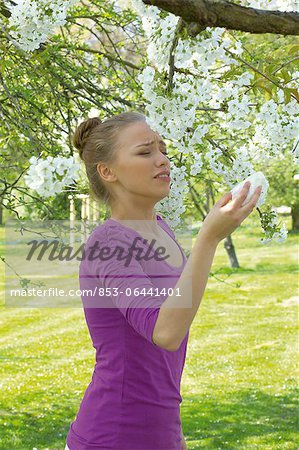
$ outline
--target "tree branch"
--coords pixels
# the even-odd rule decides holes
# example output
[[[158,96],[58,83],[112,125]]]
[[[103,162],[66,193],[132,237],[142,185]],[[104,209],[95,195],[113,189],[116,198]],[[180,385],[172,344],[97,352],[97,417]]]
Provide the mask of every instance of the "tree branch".
[[[134,69],[139,70],[142,68],[138,66],[129,61],[115,56],[107,52],[105,52],[92,48],[87,48],[89,47],[82,45],[84,46],[74,46],[73,45],[72,50],[77,51],[81,51],[102,56],[114,62],[119,62],[120,64],[124,64]],[[65,44],[59,44],[58,43],[57,48],[69,49],[71,47]]]
[[[0,0],[0,14],[7,18],[8,18],[12,15],[11,14],[10,10],[4,2],[4,0]],[[16,3],[12,1],[9,1],[10,4],[14,6],[16,6]]]
[[[170,49],[169,64],[168,85],[169,89],[173,89],[174,85],[173,84],[173,80],[175,69],[175,50],[179,40],[179,34],[183,27],[183,21],[184,20],[180,19],[177,24],[174,38]]]
[[[186,23],[188,31],[191,36],[195,36],[208,27],[223,27],[232,30],[238,30],[255,34],[259,34],[270,33],[286,35],[299,35],[299,13],[295,12],[289,12],[262,10],[238,5],[226,0],[141,0],[147,5],[152,5],[181,17]]]

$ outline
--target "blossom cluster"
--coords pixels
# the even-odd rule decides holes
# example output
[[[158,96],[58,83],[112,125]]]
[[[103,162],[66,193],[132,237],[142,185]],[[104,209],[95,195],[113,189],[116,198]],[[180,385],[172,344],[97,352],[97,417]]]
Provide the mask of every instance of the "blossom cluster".
[[[189,190],[188,187],[186,168],[185,165],[179,168],[174,164],[170,164],[171,178],[171,192],[175,192],[177,195],[170,195],[166,197],[163,201],[157,203],[156,210],[162,214],[166,212],[165,216],[169,225],[178,231],[183,229],[181,218],[182,214],[184,213],[186,208],[184,202],[178,201],[179,200],[186,197]]]
[[[75,162],[75,157],[62,157],[60,156],[56,157],[48,156],[44,159],[39,159],[33,155],[29,160],[30,164],[31,164],[27,173],[24,177],[24,181],[29,188],[35,190],[40,195],[44,197],[49,197],[62,192],[64,187],[72,183],[73,181],[78,179],[80,175],[80,164]]]
[[[242,42],[235,37],[233,42],[224,28],[209,28],[195,37],[175,36],[179,18],[154,6],[145,6],[141,0],[114,0],[120,7],[134,9],[142,23],[148,44],[145,68],[138,77],[142,87],[145,100],[148,124],[165,138],[171,140],[179,152],[188,157],[189,171],[183,163],[180,168],[172,167],[172,185],[170,195],[159,203],[174,227],[179,224],[179,215],[185,211],[185,198],[188,192],[187,175],[198,176],[206,168],[225,181],[230,188],[255,172],[255,163],[277,157],[283,157],[283,149],[295,147],[299,123],[297,101],[293,98],[286,104],[283,90],[278,88],[276,98],[267,101],[252,93],[251,86],[254,77],[253,70],[244,71],[239,59],[243,52]],[[38,47],[57,26],[64,24],[67,9],[77,2],[73,0],[42,0],[38,2],[33,0],[17,0],[12,9],[11,24],[19,42],[24,48],[30,51]],[[298,0],[239,0],[239,4],[260,8],[298,11]],[[43,193],[53,192],[49,177],[41,175],[41,169],[36,170],[37,162],[33,161],[31,177],[29,183]],[[271,216],[265,213],[261,218],[262,226],[269,239],[274,237],[281,241],[286,237],[284,226],[279,231]],[[228,150],[216,144],[220,136],[229,136],[237,149]],[[54,189],[62,189],[62,181],[52,178]],[[284,86],[297,88],[294,78]],[[299,163],[298,149],[293,155],[294,163]],[[170,67],[170,60],[174,58],[174,67]],[[223,78],[228,72],[229,76],[224,82]],[[175,69],[170,81],[171,69]],[[232,67],[236,75],[232,78]]]
[[[299,12],[299,4],[298,0],[266,0],[268,1],[262,0],[240,0],[240,4],[243,6],[248,6],[256,9],[260,9],[275,10],[288,12],[287,11]]]
[[[255,174],[254,163],[281,157],[285,148],[292,147],[298,137],[299,122],[297,101],[293,98],[285,104],[283,90],[277,90],[277,100],[266,101],[247,93],[254,78],[252,71],[244,72],[230,81],[222,82],[221,76],[231,69],[234,64],[237,70],[240,65],[237,57],[243,54],[242,41],[232,41],[223,28],[206,28],[205,32],[195,37],[178,37],[173,56],[176,70],[173,75],[171,90],[164,79],[169,73],[170,54],[175,35],[175,28],[178,18],[171,14],[161,16],[161,10],[153,6],[145,6],[141,0],[117,0],[118,5],[132,8],[138,13],[150,45],[147,54],[148,64],[138,78],[141,83],[146,104],[147,120],[148,124],[165,138],[171,140],[175,147],[191,161],[190,175],[198,175],[203,169],[203,155],[214,173],[223,178],[230,188],[245,178]],[[223,149],[211,145],[211,137],[230,134],[233,141],[242,143],[236,151],[231,151],[229,163],[225,159]],[[172,186],[170,196],[160,202],[160,206],[167,216],[171,215],[171,206],[176,211],[178,207],[183,208],[185,197]],[[272,236],[280,242],[286,237],[284,225],[279,232],[272,226]],[[210,109],[218,112],[217,128],[209,115]],[[270,3],[265,0],[260,0],[258,5],[267,10]],[[263,229],[271,236],[270,227],[262,220]],[[298,153],[293,155],[294,163],[299,163]],[[280,6],[278,1],[271,1],[271,7]],[[247,2],[247,6],[254,6],[252,2]],[[180,170],[186,167],[181,165]]]
[[[48,37],[53,34],[56,28],[65,24],[66,22],[66,15],[69,8],[78,2],[78,0],[16,0],[9,6],[11,14],[9,21],[10,34],[16,39],[21,48],[25,51],[32,51],[39,48],[40,44],[45,42]]]

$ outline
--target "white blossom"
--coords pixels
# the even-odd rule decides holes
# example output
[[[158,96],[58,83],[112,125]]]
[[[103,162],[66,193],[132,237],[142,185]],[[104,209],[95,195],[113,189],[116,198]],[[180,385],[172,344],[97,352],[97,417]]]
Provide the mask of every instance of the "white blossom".
[[[45,159],[37,159],[34,155],[29,159],[30,165],[26,175],[24,175],[24,181],[29,188],[35,190],[40,195],[44,197],[49,197],[62,192],[64,187],[67,186],[79,178],[80,172],[80,164],[75,162],[75,157],[55,157],[49,156]]]
[[[256,96],[252,105],[253,92],[247,93],[255,75],[249,70],[223,83],[221,77],[234,66],[238,69],[242,67],[237,57],[243,53],[242,41],[236,38],[232,41],[225,28],[206,28],[205,32],[194,37],[179,38],[173,55],[175,67],[179,69],[187,69],[189,73],[180,73],[176,71],[173,75],[173,88],[168,90],[164,75],[169,72],[169,59],[178,17],[172,14],[162,13],[156,6],[147,6],[140,0],[114,0],[115,4],[122,8],[132,8],[138,15],[148,41],[147,56],[148,64],[138,76],[146,103],[146,120],[150,127],[172,142],[179,153],[191,159],[190,175],[199,176],[204,163],[231,188],[241,180],[256,173],[254,167],[256,162],[266,162],[279,157],[285,148],[294,148],[299,134],[299,123],[298,104],[293,98],[285,105],[283,89],[277,89],[276,98],[265,101],[263,96]],[[12,21],[17,26],[20,40],[27,49],[37,48],[39,42],[43,42],[53,31],[56,24],[64,22],[67,9],[76,1],[51,1],[52,15],[45,16],[45,7],[50,5],[50,1],[19,0],[13,9],[14,15]],[[185,210],[184,201],[188,191],[186,168],[172,166],[172,182],[169,196],[160,202],[159,206],[168,218],[174,228],[180,225],[180,216]],[[51,190],[51,180],[55,190],[62,189],[62,181],[54,178],[54,172],[41,163],[33,161],[31,184],[41,191]],[[298,0],[239,0],[242,5],[271,10],[298,11]],[[230,159],[225,153],[226,148],[217,146],[217,137],[212,145],[210,137],[216,132],[216,137],[229,134],[233,142],[242,143],[230,148]],[[286,237],[286,229],[282,226],[281,230],[266,234],[263,244],[274,238],[281,243]],[[206,110],[218,110],[215,117],[207,125]],[[298,70],[286,86],[297,88]],[[266,182],[258,204],[264,203],[268,186]],[[298,147],[292,154],[294,163],[299,163]],[[60,173],[67,168],[59,161]]]
[[[290,11],[299,12],[299,4],[298,0],[240,0],[240,4],[243,6],[249,6],[258,9],[272,10],[285,11]]]
[[[11,13],[9,24],[11,34],[18,42],[18,43],[24,51],[32,51],[39,48],[40,44],[46,41],[47,37],[53,34],[56,28],[65,24],[66,20],[66,14],[69,8],[78,2],[78,0],[38,0],[15,0],[13,5],[9,5]]]
[[[192,156],[193,156],[193,163],[191,166],[190,170],[190,174],[193,176],[198,175],[201,171],[203,164],[203,157],[202,153],[198,153],[194,152]]]

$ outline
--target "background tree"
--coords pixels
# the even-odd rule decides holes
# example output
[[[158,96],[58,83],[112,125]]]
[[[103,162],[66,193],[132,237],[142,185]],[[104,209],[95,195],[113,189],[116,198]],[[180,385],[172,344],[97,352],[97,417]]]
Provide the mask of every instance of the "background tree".
[[[146,101],[141,84],[137,76],[146,65],[147,40],[140,20],[132,10],[121,11],[113,3],[94,0],[87,3],[80,2],[68,12],[66,24],[37,49],[30,54],[23,51],[9,33],[9,17],[8,2],[2,2],[2,33],[0,37],[1,77],[0,93],[2,101],[0,106],[1,122],[1,164],[3,168],[0,182],[2,206],[17,214],[17,206],[41,202],[42,217],[48,210],[49,217],[53,217],[59,203],[65,209],[66,195],[48,201],[26,187],[22,177],[28,168],[28,159],[33,155],[44,158],[48,155],[74,155],[70,135],[76,124],[94,110],[104,117],[130,108],[145,111]],[[297,76],[299,39],[287,36],[256,35],[227,30],[225,34],[235,41],[240,41],[245,52],[243,57],[226,49],[241,64],[232,66],[220,75],[219,84],[228,86],[247,70],[255,76],[246,91],[254,100],[277,100],[278,92],[282,92],[286,103],[299,98],[297,89],[293,87]],[[213,203],[221,185],[221,178],[207,170],[207,174],[194,172],[195,163],[192,155],[183,156],[170,141],[170,154],[179,171],[186,167],[188,194],[185,201],[189,217],[199,217],[203,220]],[[198,147],[203,155],[208,151],[207,145],[222,152],[224,162],[237,155],[238,150],[229,151],[233,141],[237,143],[236,134],[216,128],[222,122],[216,114],[228,112],[228,103],[225,99],[218,108],[198,104],[197,110],[208,124],[215,124],[213,130]],[[165,74],[165,81],[171,91],[174,74],[188,74],[188,70],[178,67],[170,60],[170,72]],[[237,262],[230,235],[225,243],[231,261]],[[253,136],[254,126],[244,136],[244,143]],[[177,38],[185,33],[181,22]],[[78,186],[75,181],[69,190],[78,191]],[[15,149],[14,165],[8,164]],[[200,35],[209,36],[209,30],[203,30]],[[249,118],[254,123],[254,113]],[[174,50],[178,42],[174,41]]]

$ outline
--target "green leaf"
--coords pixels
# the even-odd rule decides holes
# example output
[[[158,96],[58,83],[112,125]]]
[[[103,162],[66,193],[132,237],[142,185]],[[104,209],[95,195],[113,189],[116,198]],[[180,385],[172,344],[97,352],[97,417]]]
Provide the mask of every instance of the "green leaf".
[[[287,104],[289,103],[291,99],[291,95],[290,90],[289,88],[284,88],[284,103]]]
[[[273,94],[272,89],[272,83],[268,82],[265,78],[259,78],[255,84],[255,86],[261,88],[267,92],[270,96],[271,99]]]
[[[289,90],[297,99],[299,103],[299,91],[297,89],[293,88],[286,88],[289,89]]]
[[[286,70],[288,69],[281,69],[280,74],[281,72],[281,75],[286,83],[287,83],[292,79],[292,75]]]
[[[293,45],[288,52],[288,55],[292,55],[296,53],[298,53],[299,55],[299,45]]]

